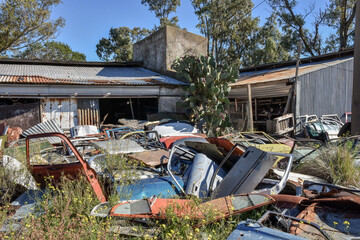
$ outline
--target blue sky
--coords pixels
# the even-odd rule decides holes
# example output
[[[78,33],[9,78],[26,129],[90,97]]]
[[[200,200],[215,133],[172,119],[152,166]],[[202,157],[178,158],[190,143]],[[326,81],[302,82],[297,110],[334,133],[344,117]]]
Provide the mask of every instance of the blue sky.
[[[63,3],[53,8],[51,17],[56,18],[60,16],[65,19],[65,27],[60,30],[56,40],[69,44],[73,50],[85,53],[88,61],[99,61],[96,52],[96,45],[102,37],[107,37],[111,27],[117,27],[126,26],[130,28],[137,27],[142,27],[151,29],[159,23],[153,12],[150,12],[147,7],[141,4],[141,0],[62,0]],[[198,21],[191,4],[191,0],[181,0],[181,5],[177,10],[176,14],[179,19],[179,23],[180,27],[185,28],[192,33],[200,34],[200,32],[196,27]],[[271,8],[262,0],[253,0],[254,6],[260,4],[253,12],[253,17],[260,17],[261,25],[271,13]],[[312,2],[316,2],[316,7],[324,8],[326,4],[327,0],[300,0],[299,11],[306,7]]]

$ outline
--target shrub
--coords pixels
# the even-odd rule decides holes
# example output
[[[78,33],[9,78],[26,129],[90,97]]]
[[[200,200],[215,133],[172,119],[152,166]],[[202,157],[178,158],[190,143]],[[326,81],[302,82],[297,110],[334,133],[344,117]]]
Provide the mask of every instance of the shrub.
[[[353,186],[360,187],[360,166],[356,164],[355,155],[357,151],[352,148],[352,141],[349,141],[344,144],[334,146],[330,145],[322,149],[319,155],[316,159],[312,160],[306,161],[300,165],[296,170],[297,172],[306,174],[318,177],[325,180],[330,183],[342,185],[347,186]]]

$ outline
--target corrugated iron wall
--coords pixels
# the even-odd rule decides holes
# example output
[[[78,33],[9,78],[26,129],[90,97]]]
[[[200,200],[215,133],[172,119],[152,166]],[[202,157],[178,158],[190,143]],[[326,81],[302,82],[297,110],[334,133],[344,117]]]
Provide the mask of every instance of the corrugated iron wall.
[[[53,119],[62,129],[67,130],[77,125],[78,125],[77,106],[77,99],[43,99],[41,103],[42,122],[48,121]]]
[[[286,83],[289,80],[285,79],[287,80],[270,82],[268,83],[251,85],[252,95],[253,98],[263,98],[280,97],[287,96],[289,90],[291,86],[287,86]],[[247,85],[243,85],[245,86],[238,87],[234,87],[232,88],[230,93],[230,97],[240,98],[244,98],[246,99],[248,95],[247,90]]]
[[[312,114],[320,116],[324,114],[337,114],[340,118],[344,112],[351,112],[353,77],[353,59],[345,62],[319,70],[300,76],[298,80],[297,97],[297,116],[301,115]]]
[[[92,125],[99,126],[100,121],[99,106],[99,99],[78,99],[78,119],[79,125]]]

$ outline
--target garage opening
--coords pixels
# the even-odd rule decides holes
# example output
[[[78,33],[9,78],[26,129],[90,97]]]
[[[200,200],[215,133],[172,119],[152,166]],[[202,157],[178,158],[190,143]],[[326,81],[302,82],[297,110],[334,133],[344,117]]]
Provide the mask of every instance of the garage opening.
[[[107,99],[99,99],[100,115],[100,119],[102,122],[105,118],[104,124],[118,124],[118,119],[124,118],[129,119],[147,120],[146,114],[151,113],[158,113],[158,98],[121,98],[117,99],[109,98]]]
[[[264,98],[253,98],[252,106],[254,129],[258,131],[269,131],[267,121],[282,116],[287,102],[288,97],[284,97]],[[230,104],[229,109],[230,119],[233,125],[236,130],[245,131],[249,128],[248,126],[249,122],[248,119],[249,113],[249,109],[248,100],[245,98],[239,98],[235,99],[230,99]]]

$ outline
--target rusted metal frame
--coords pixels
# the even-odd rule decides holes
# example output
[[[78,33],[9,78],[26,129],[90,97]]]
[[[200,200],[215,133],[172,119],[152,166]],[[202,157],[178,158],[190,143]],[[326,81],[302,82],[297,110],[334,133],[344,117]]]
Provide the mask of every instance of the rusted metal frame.
[[[274,138],[270,136],[270,135],[265,132],[261,132],[257,131],[252,133],[260,133],[268,139],[271,143],[281,144],[283,143],[281,143]]]
[[[270,215],[273,215],[282,218],[287,218],[292,220],[295,221],[310,225],[311,226],[317,229],[326,239],[331,240],[333,239],[320,227],[320,226],[313,222],[308,221],[304,219],[299,218],[288,215],[283,214],[272,211],[268,211],[257,221],[260,222],[262,224],[264,221],[268,219]]]
[[[304,201],[309,199],[304,197],[292,195],[277,194],[279,195],[271,195],[274,200],[275,200],[276,204],[281,204],[283,203],[293,205],[298,205],[302,203]]]
[[[60,133],[40,133],[42,134],[29,135],[26,139],[26,156],[28,165],[30,168],[30,154],[29,143],[30,139],[40,138],[53,137],[58,137],[62,139],[69,147],[81,164],[83,168],[84,173],[87,179],[91,185],[97,197],[100,202],[105,202],[106,198],[103,192],[100,184],[97,178],[97,174],[82,157],[75,147],[73,145],[69,139],[64,135]]]
[[[255,205],[234,211],[234,206],[231,199],[233,198],[230,196],[224,197],[226,204],[226,206],[228,210],[227,214],[224,214],[224,216],[221,216],[219,215],[209,222],[207,223],[212,223],[218,221],[222,219],[226,219],[231,216],[234,215],[253,210],[261,207],[266,206],[270,204],[274,204],[275,202],[275,200],[269,195],[261,193],[255,193],[258,195],[262,195],[267,197],[269,201],[268,202],[264,202],[260,204]],[[195,227],[200,227],[204,224],[199,223],[201,224],[195,225]],[[251,193],[247,194],[239,194],[242,195],[251,195]],[[210,200],[210,202],[212,201],[216,201],[217,199],[213,200]],[[206,202],[202,204],[206,204],[208,202]]]
[[[250,145],[252,144],[246,140],[247,138],[242,134],[261,134],[271,142],[272,143],[281,144],[283,143],[281,143],[274,138],[272,137],[268,134],[264,132],[260,131],[251,131],[249,132],[241,132],[240,131],[239,136],[242,138]],[[256,138],[255,140],[257,140]]]
[[[159,198],[153,199],[147,199],[148,204],[150,209],[148,213],[134,214],[122,214],[114,213],[114,209],[122,205],[130,203],[135,201],[119,203],[110,209],[109,216],[121,217],[133,219],[143,218],[148,219],[166,219],[165,209],[172,206],[183,207],[181,211],[175,211],[175,214],[180,217],[182,217],[185,215],[190,215],[191,219],[198,220],[206,218],[206,216],[202,210],[203,209],[211,209],[213,210],[219,207],[216,212],[217,215],[212,218],[212,221],[206,223],[218,221],[218,220],[230,217],[232,215],[253,210],[260,207],[275,203],[275,201],[270,195],[258,193],[257,195],[262,195],[266,197],[268,201],[255,205],[248,207],[243,208],[233,211],[234,207],[231,196],[224,197],[212,200],[199,204],[192,200],[188,199],[163,199]],[[252,194],[242,194],[238,195],[234,195],[234,197],[239,196],[247,196]],[[193,227],[199,227],[204,224],[200,223]],[[193,204],[194,208],[189,208]]]
[[[173,146],[173,147],[170,153],[169,158],[167,165],[167,171],[168,173],[171,177],[181,192],[186,196],[185,190],[183,189],[176,179],[172,172],[171,167],[171,161],[176,150],[179,150],[183,152],[191,155],[195,157],[195,154],[190,151],[187,150],[178,146]]]
[[[318,185],[325,186],[329,188],[338,190],[342,191],[351,192],[355,192],[360,193],[360,189],[356,189],[344,187],[327,183],[318,183],[306,180],[304,180],[303,185],[307,187],[314,185]]]

